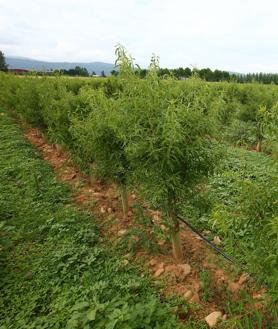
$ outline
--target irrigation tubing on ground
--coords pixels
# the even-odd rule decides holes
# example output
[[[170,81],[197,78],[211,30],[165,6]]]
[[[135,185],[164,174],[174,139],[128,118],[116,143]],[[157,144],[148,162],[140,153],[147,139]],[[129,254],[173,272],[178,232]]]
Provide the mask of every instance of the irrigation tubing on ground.
[[[226,254],[219,248],[208,239],[205,237],[200,233],[189,223],[183,218],[179,216],[177,216],[178,219],[187,226],[196,234],[204,241],[209,245],[217,252],[222,255],[225,259],[234,264],[235,262],[235,260],[233,258]]]
[[[217,252],[222,255],[225,259],[234,264],[236,264],[236,261],[230,256],[226,254],[219,248],[209,240],[200,233],[189,223],[183,218],[179,216],[177,216],[178,219],[187,226],[197,235],[205,242],[209,245]],[[269,288],[269,284],[265,283],[261,283],[261,286],[268,289]],[[252,277],[257,281],[255,277],[252,275],[251,275],[244,269],[246,273],[248,273],[250,277]],[[239,266],[241,267],[242,270],[243,268],[243,266]]]

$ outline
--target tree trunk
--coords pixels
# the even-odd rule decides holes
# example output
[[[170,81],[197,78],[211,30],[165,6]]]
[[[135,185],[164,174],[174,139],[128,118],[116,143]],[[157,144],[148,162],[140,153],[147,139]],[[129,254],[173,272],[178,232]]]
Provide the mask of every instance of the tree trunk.
[[[183,254],[181,241],[180,236],[180,228],[178,220],[176,215],[176,211],[175,211],[172,203],[170,203],[169,206],[169,216],[172,223],[171,238],[172,241],[173,255],[176,261],[181,262],[183,259]]]
[[[39,129],[37,127],[35,130],[36,137],[41,137],[41,133]]]
[[[123,215],[124,219],[126,219],[128,214],[129,205],[128,204],[128,196],[127,192],[126,185],[121,185],[120,188],[120,192],[122,203]]]
[[[89,181],[91,186],[95,183],[96,179],[95,175],[94,164],[90,163],[92,164],[89,164]]]
[[[172,234],[172,238],[171,236],[172,242],[173,254],[175,259],[179,262],[182,262],[183,258],[183,255],[181,242],[180,237],[180,233],[179,228],[177,231],[173,231]],[[179,223],[178,224],[179,226]]]
[[[55,144],[55,148],[58,153],[58,156],[61,156],[62,152],[62,148],[61,145],[57,144]]]
[[[259,139],[257,144],[256,149],[257,152],[261,152],[262,150],[262,141],[263,140]]]

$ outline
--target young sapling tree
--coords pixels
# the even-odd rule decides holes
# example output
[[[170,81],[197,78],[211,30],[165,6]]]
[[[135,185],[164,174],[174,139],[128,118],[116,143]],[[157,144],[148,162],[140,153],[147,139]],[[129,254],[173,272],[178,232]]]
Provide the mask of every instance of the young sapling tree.
[[[192,86],[188,89],[192,94],[188,98],[189,102],[185,102],[179,90],[175,80],[170,79],[165,81],[160,80],[158,76],[158,60],[153,56],[148,75],[145,80],[141,80],[138,76],[131,72],[123,77],[125,81],[123,91],[125,95],[121,109],[126,115],[123,137],[126,141],[126,154],[131,164],[138,187],[143,187],[157,204],[161,206],[165,217],[169,220],[174,257],[178,262],[183,259],[179,222],[177,217],[178,201],[187,195],[186,191],[192,190],[212,169],[216,162],[215,144],[210,137],[213,126],[209,117],[204,108],[199,106],[196,97],[201,97],[203,85],[201,81],[195,79],[190,82]],[[125,57],[123,62],[127,62],[129,58]],[[120,55],[125,56],[124,51]],[[121,69],[119,75],[121,76]]]
[[[262,150],[262,143],[265,138],[269,136],[276,135],[278,130],[277,125],[278,127],[278,116],[277,105],[272,108],[268,110],[266,106],[260,106],[257,111],[255,119],[256,127],[257,135],[256,133],[257,140],[257,144],[256,148],[257,152],[261,152]]]
[[[118,125],[122,125],[120,114],[118,110],[119,100],[107,97],[103,89],[93,90],[88,91],[89,95],[89,104],[91,111],[89,115],[83,120],[73,119],[73,125],[71,129],[77,143],[78,143],[78,139],[83,145],[83,149],[86,154],[91,154],[94,162],[93,166],[97,172],[98,176],[104,179],[109,180],[117,184],[118,185],[121,197],[124,218],[127,218],[128,208],[127,180],[129,172],[129,162],[126,157],[124,144],[123,141],[118,133]],[[76,133],[74,131],[76,126]]]

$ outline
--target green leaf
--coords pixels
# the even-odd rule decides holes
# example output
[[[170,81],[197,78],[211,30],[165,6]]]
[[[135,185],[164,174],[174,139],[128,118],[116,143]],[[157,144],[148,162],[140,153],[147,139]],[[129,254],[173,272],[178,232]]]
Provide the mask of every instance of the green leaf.
[[[81,310],[89,307],[89,303],[87,302],[79,302],[81,303],[77,303],[73,308],[73,310]]]
[[[93,321],[95,320],[97,311],[96,309],[94,309],[90,310],[87,314],[87,316],[88,320]]]

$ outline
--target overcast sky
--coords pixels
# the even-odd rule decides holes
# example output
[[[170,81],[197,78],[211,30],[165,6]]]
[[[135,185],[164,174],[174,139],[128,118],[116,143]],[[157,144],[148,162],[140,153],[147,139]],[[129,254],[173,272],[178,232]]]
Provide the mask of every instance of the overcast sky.
[[[161,67],[197,66],[199,68],[208,67],[240,72],[260,71],[269,72],[278,72],[278,0],[146,0],[10,0],[6,1],[0,0],[0,48],[6,55],[21,56],[52,61],[97,61],[114,62],[114,48],[117,43],[122,43],[136,60],[138,64],[144,67],[148,65],[150,57],[154,53],[160,57],[160,63]]]

